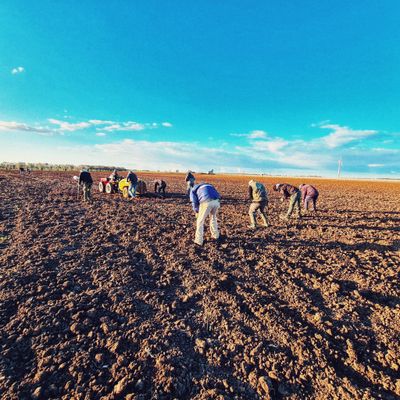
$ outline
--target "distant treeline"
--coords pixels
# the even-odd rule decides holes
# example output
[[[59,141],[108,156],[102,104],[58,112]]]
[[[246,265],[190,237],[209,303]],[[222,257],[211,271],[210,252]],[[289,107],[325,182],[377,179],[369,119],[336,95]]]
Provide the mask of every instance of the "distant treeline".
[[[112,166],[84,165],[55,164],[43,163],[28,163],[22,162],[14,163],[4,162],[0,164],[0,169],[7,170],[19,170],[44,171],[75,171],[80,170],[85,167],[90,169],[92,171],[113,171],[115,168],[119,171],[126,171],[126,168]]]

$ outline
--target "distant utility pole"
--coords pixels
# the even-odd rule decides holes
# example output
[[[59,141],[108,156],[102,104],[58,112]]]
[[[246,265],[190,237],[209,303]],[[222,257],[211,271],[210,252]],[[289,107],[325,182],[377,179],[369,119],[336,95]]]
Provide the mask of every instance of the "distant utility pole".
[[[338,173],[338,179],[340,178],[342,166],[342,160],[341,157],[338,161],[338,170],[337,175]]]

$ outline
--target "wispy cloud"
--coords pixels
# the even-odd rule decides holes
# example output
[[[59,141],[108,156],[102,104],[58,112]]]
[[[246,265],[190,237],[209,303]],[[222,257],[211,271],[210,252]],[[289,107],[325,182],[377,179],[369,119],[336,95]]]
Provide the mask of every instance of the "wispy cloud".
[[[203,140],[198,143],[149,140],[134,134],[134,141],[130,132],[160,128],[164,123],[141,123],[130,121],[120,122],[98,119],[76,122],[67,122],[56,119],[48,119],[46,124],[0,121],[0,132],[31,132],[37,134],[51,136],[62,135],[67,132],[82,131],[93,144],[86,146],[72,146],[73,152],[59,151],[53,155],[60,158],[52,162],[95,163],[104,163],[135,168],[156,169],[181,169],[192,168],[198,170],[206,170],[213,168],[218,171],[235,171],[239,168],[245,171],[271,173],[278,171],[282,173],[298,173],[323,175],[330,171],[336,171],[338,158],[343,157],[343,169],[349,171],[382,174],[400,170],[400,148],[393,147],[393,143],[387,146],[381,141],[383,133],[372,130],[356,130],[336,124],[327,124],[315,126],[320,130],[320,135],[311,139],[293,139],[286,137],[273,136],[262,130],[254,130],[244,134],[235,134],[245,139],[239,147],[230,141]],[[125,132],[125,140],[117,139],[113,132]],[[24,159],[28,160],[31,149],[27,147]],[[42,159],[48,160],[49,154],[43,151]],[[48,140],[48,148],[55,146]],[[387,138],[394,134],[386,133]],[[324,135],[327,129],[332,131]],[[10,156],[10,148],[6,156]],[[35,149],[35,155],[40,149]]]
[[[232,133],[231,136],[239,137],[243,137],[249,139],[262,139],[267,137],[268,136],[267,132],[266,132],[262,130],[254,130],[248,133]]]
[[[45,135],[52,135],[54,132],[46,127],[43,127],[39,125],[30,125],[23,123],[12,121],[0,121],[0,131],[13,131],[28,132],[32,132]]]
[[[20,74],[24,72],[25,72],[25,68],[21,66],[17,67],[16,67],[11,70],[11,74],[16,75],[16,74]]]
[[[58,129],[62,131],[67,131],[72,132],[78,130],[87,128],[91,126],[92,125],[88,122],[70,123],[68,122],[50,118],[48,120],[51,124],[58,125]]]
[[[111,132],[114,131],[140,131],[145,129],[145,125],[140,123],[129,121],[130,122],[119,123],[115,123],[111,125],[107,126],[101,129]]]
[[[66,122],[68,121],[52,118],[48,118],[46,122],[50,124],[50,127],[47,126],[43,127],[22,122],[8,121],[0,121],[1,125],[0,130],[12,130],[27,131],[39,133],[56,134],[62,134],[65,132],[74,132],[80,130],[86,130],[95,129],[103,134],[97,136],[104,136],[106,132],[115,132],[113,131],[127,132],[132,131],[132,132],[145,130],[146,129],[155,129],[161,126],[172,127],[172,124],[168,122],[164,122],[161,124],[155,122],[151,123],[141,123],[133,121],[119,122],[108,120],[94,119],[90,119],[86,121],[74,122]]]
[[[387,148],[375,147],[370,150],[376,153],[385,154],[396,154],[400,152],[400,150],[399,149]]]
[[[101,153],[106,159],[113,160],[114,165],[118,161],[130,167],[137,168],[153,169],[157,168],[172,169],[186,169],[191,166],[196,169],[200,169],[207,165],[211,167],[223,164],[228,164],[233,165],[235,159],[238,153],[231,150],[225,150],[201,145],[194,143],[163,141],[153,141],[125,139],[122,141],[104,144],[96,144],[93,149]]]
[[[281,138],[276,138],[266,141],[257,141],[253,143],[253,147],[259,150],[264,150],[274,154],[281,154],[281,150],[286,146],[290,143],[289,142]]]
[[[251,139],[257,139],[266,138],[268,133],[262,130],[253,130],[248,134],[248,138]]]
[[[162,122],[162,124],[161,125],[165,127],[172,127],[173,125],[169,122]]]
[[[88,121],[90,124],[95,125],[108,125],[115,124],[115,122],[114,121],[104,120],[92,119]]]
[[[332,130],[333,132],[323,138],[323,139],[327,146],[331,148],[335,148],[351,142],[360,140],[369,136],[377,134],[379,132],[376,130],[354,130],[348,127],[335,124],[327,124],[319,126],[321,127],[319,128]]]

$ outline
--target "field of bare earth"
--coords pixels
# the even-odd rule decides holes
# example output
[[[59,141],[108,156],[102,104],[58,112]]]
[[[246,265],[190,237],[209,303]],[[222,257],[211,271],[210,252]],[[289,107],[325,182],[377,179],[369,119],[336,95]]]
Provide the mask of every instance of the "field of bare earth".
[[[219,244],[214,243],[207,232],[203,251],[193,248],[195,218],[185,192],[184,176],[177,174],[138,174],[149,183],[156,177],[165,177],[170,194],[166,199],[150,198],[128,201],[118,194],[99,194],[94,186],[94,204],[85,204],[76,198],[76,186],[70,173],[39,172],[26,176],[4,171],[0,173],[0,399],[357,399],[400,399],[400,182],[307,180],[320,190],[319,213],[286,223],[278,218],[287,207],[270,188],[281,178],[259,177],[269,190],[269,209],[270,227],[252,231],[248,229],[247,176],[197,176],[197,180],[213,183],[222,195],[219,223],[225,239]],[[285,178],[283,182],[301,184],[299,179]],[[102,174],[94,174],[96,182]]]

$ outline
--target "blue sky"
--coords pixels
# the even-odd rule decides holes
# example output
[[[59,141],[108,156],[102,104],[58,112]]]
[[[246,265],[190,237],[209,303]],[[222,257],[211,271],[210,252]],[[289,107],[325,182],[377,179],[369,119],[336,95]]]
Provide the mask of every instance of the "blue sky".
[[[400,28],[398,22],[400,3],[394,0],[370,1],[285,0],[273,1],[107,1],[35,1],[3,0],[0,9],[0,161],[18,161],[87,164],[118,165],[140,169],[241,171],[271,173],[335,175],[338,159],[342,157],[344,175],[400,177]]]

